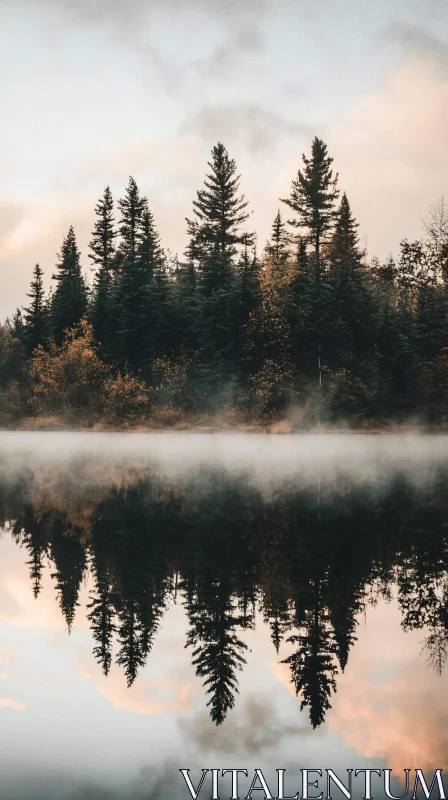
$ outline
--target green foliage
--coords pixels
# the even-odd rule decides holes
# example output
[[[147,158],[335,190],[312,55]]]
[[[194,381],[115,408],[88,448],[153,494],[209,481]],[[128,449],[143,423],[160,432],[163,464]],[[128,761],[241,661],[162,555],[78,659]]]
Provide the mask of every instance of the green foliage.
[[[27,295],[31,301],[29,307],[24,309],[24,316],[22,332],[22,340],[28,357],[38,345],[44,345],[49,335],[49,329],[50,317],[48,304],[45,295],[43,285],[43,272],[37,263],[33,273],[33,279],[30,287],[30,291]]]
[[[65,335],[66,331],[79,322],[85,314],[87,306],[87,291],[81,271],[80,260],[80,253],[78,249],[74,230],[71,226],[63,242],[56,266],[57,272],[53,276],[57,283],[51,305],[51,330],[56,342],[60,345]]]
[[[218,143],[212,150],[212,159],[208,164],[211,171],[207,174],[203,189],[198,190],[196,199],[193,203],[193,220],[187,220],[190,243],[188,249],[189,257],[195,262],[200,275],[201,286],[208,292],[228,286],[232,276],[232,259],[236,252],[236,246],[244,243],[246,235],[241,232],[241,226],[250,218],[246,210],[248,203],[239,193],[240,176],[236,172],[236,162],[230,159],[226,149],[222,143]]]
[[[320,248],[326,237],[333,227],[335,215],[334,205],[339,193],[337,187],[338,175],[333,176],[331,166],[333,159],[328,156],[327,147],[321,139],[315,137],[312,143],[311,159],[303,155],[304,170],[298,170],[297,177],[293,180],[290,197],[282,200],[297,214],[298,219],[294,218],[290,224],[307,229],[307,236],[314,249],[316,259],[320,258]]]
[[[116,263],[115,239],[117,234],[114,224],[114,210],[112,194],[110,188],[106,187],[102,198],[100,198],[95,208],[95,213],[97,217],[89,246],[90,252],[88,256],[94,264],[96,269],[94,278],[93,295],[89,315],[93,325],[97,341],[103,345],[103,350],[107,350],[107,342],[111,335],[111,306],[112,300],[111,293],[113,276]]]

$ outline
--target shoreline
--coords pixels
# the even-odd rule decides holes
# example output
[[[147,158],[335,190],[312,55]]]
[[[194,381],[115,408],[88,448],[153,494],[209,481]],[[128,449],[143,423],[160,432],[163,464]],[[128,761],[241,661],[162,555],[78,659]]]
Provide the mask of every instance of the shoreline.
[[[407,422],[374,423],[366,420],[365,424],[351,426],[347,424],[296,425],[285,420],[273,422],[233,423],[216,420],[181,421],[169,424],[158,423],[142,423],[115,425],[104,423],[91,423],[68,421],[53,418],[34,420],[30,419],[14,424],[0,426],[0,433],[7,432],[27,433],[40,432],[119,433],[223,433],[284,435],[301,434],[386,435],[406,434],[419,435],[448,435],[448,424],[427,424]]]

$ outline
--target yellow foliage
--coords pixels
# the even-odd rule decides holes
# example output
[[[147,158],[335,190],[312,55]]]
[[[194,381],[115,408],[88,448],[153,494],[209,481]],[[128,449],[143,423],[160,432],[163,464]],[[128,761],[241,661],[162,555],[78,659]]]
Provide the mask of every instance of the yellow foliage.
[[[79,325],[68,332],[61,346],[57,346],[53,339],[46,351],[41,345],[35,349],[31,360],[30,375],[32,383],[31,409],[38,414],[47,414],[56,412],[71,416],[86,416],[92,419],[100,417],[111,423],[119,423],[138,420],[148,409],[149,392],[144,383],[127,372],[117,375],[113,374],[112,368],[100,359],[92,327],[84,318]]]
[[[104,384],[104,413],[108,422],[117,423],[138,421],[148,411],[149,397],[149,391],[143,382],[136,377],[127,372],[126,372],[107,378]]]
[[[79,325],[68,332],[60,347],[52,340],[46,351],[40,344],[35,350],[31,358],[30,374],[32,382],[32,396],[30,402],[31,408],[38,413],[58,412],[101,411],[104,383],[110,373],[110,369],[99,357],[91,325],[84,318]]]

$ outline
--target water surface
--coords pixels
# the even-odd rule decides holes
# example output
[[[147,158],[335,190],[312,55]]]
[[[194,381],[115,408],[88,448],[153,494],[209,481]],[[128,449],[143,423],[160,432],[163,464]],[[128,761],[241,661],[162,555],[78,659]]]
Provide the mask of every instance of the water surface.
[[[198,777],[202,767],[260,767],[268,777],[284,766],[294,794],[300,767],[331,767],[342,773],[347,767],[442,768],[447,747],[448,694],[444,670],[448,651],[448,438],[441,436],[316,435],[0,433],[0,757],[0,798],[23,800],[91,798],[189,797],[177,770],[186,766]]]

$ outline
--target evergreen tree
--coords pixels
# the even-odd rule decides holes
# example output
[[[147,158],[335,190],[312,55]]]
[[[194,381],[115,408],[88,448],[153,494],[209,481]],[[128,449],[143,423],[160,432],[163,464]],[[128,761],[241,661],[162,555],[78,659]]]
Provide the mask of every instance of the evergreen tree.
[[[90,252],[88,256],[96,267],[94,281],[93,294],[90,312],[90,317],[93,325],[96,338],[102,345],[104,350],[107,346],[107,341],[110,335],[111,297],[111,285],[116,263],[115,240],[117,234],[114,224],[114,207],[112,193],[108,185],[94,209],[97,217],[89,246]]]
[[[319,261],[321,246],[333,227],[335,215],[334,205],[339,193],[337,187],[338,175],[333,176],[331,166],[333,159],[328,156],[327,147],[321,139],[315,137],[312,143],[311,159],[302,155],[304,166],[303,171],[298,170],[297,177],[293,180],[290,198],[282,199],[299,217],[290,221],[293,226],[308,229],[308,240],[312,244],[317,262]]]
[[[86,312],[87,302],[87,291],[81,271],[80,256],[73,227],[71,226],[63,242],[56,266],[57,272],[53,276],[57,284],[52,300],[51,309],[51,328],[56,341],[60,345],[66,331],[79,322]]]
[[[239,389],[241,377],[241,344],[242,338],[240,313],[237,259],[238,249],[250,245],[252,236],[241,229],[249,216],[246,210],[248,203],[239,192],[240,177],[234,160],[230,159],[226,149],[221,142],[212,149],[212,159],[209,163],[210,171],[206,176],[205,187],[197,192],[197,198],[193,203],[194,220],[187,220],[190,240],[186,255],[197,271],[200,302],[199,312],[195,325],[197,338],[201,344],[197,384],[205,408],[213,409],[224,404],[234,404]]]
[[[235,628],[243,623],[240,616],[235,616],[232,600],[223,581],[213,580],[201,587],[187,607],[191,627],[188,633],[186,646],[193,647],[193,664],[199,677],[203,678],[207,693],[211,695],[207,705],[211,706],[210,715],[217,726],[223,722],[229,709],[233,708],[238,687],[236,671],[241,669],[245,662],[242,652],[248,647],[236,635]]]
[[[232,279],[232,260],[236,252],[236,246],[245,243],[247,235],[241,231],[241,226],[250,218],[246,210],[248,204],[244,197],[238,194],[240,181],[235,161],[229,158],[228,152],[222,143],[218,143],[212,150],[212,159],[208,164],[210,170],[204,183],[205,188],[198,190],[196,199],[193,203],[194,218],[187,221],[190,240],[188,255],[197,265],[201,278],[201,285],[206,292],[228,286]]]
[[[52,534],[51,549],[51,555],[56,570],[51,577],[56,580],[56,587],[59,598],[59,604],[69,631],[72,629],[79,597],[79,593],[86,566],[86,554],[79,537],[75,531],[70,531],[72,535],[68,536],[62,518],[57,518],[54,523]]]
[[[112,659],[112,648],[113,636],[116,629],[114,624],[115,610],[113,602],[114,596],[110,575],[107,566],[103,565],[99,568],[98,561],[95,565],[96,581],[96,586],[94,591],[90,593],[90,600],[86,607],[90,609],[87,617],[90,622],[95,645],[93,651],[94,656],[101,665],[104,675],[109,675]]]
[[[156,229],[153,214],[145,204],[138,230],[139,238],[137,246],[137,258],[139,266],[147,281],[151,280],[156,274],[165,265],[165,255],[162,249],[160,241],[160,235]]]
[[[24,322],[23,339],[27,355],[29,356],[37,346],[43,344],[47,338],[49,333],[49,311],[44,292],[43,283],[43,272],[37,263],[33,272],[33,279],[30,287],[30,291],[27,295],[31,301],[29,307],[24,309]]]
[[[267,251],[280,266],[284,263],[288,256],[288,249],[289,239],[286,231],[286,227],[281,217],[280,211],[278,211],[272,226],[271,239],[267,247]]]
[[[344,191],[337,214],[333,233],[329,249],[330,259],[334,262],[338,262],[348,258],[359,258],[360,253],[358,249],[359,237],[357,233],[358,223],[353,217],[348,199]]]
[[[145,319],[144,308],[145,300],[144,296],[148,281],[151,277],[152,263],[145,260],[144,234],[143,225],[144,214],[148,211],[147,199],[141,195],[135,180],[131,176],[124,197],[117,202],[121,215],[119,224],[120,242],[118,255],[120,266],[114,297],[116,324],[115,347],[116,357],[122,364],[127,363],[136,370],[142,367],[145,334],[144,325]]]
[[[326,323],[330,334],[326,351],[327,362],[332,369],[344,368],[361,379],[367,380],[374,339],[375,313],[373,305],[368,273],[362,261],[362,255],[358,247],[357,223],[352,214],[345,192],[337,215],[334,233],[328,248],[329,265],[328,284],[329,299]]]
[[[125,598],[118,612],[118,638],[120,645],[116,660],[117,664],[124,668],[128,688],[134,683],[138,670],[144,666],[146,661],[146,653],[144,647],[142,647],[142,626],[138,616],[138,612],[135,595],[132,595]]]
[[[151,212],[148,208],[143,212],[140,233],[141,237],[138,249],[138,265],[142,278],[143,290],[141,300],[141,326],[144,343],[143,348],[144,353],[143,357],[149,371],[154,360],[174,351],[175,338],[171,288],[168,277],[166,256],[161,246],[160,237],[155,225],[154,218]]]
[[[147,199],[142,196],[134,178],[130,176],[124,197],[118,201],[118,205],[121,215],[119,223],[119,231],[121,239],[120,244],[120,250],[123,256],[123,269],[128,268],[132,269],[136,265],[141,244],[142,221],[144,212],[147,211]]]
[[[308,706],[311,723],[314,729],[323,723],[326,711],[331,707],[330,702],[331,691],[336,692],[336,684],[335,677],[337,670],[334,660],[336,649],[332,634],[328,624],[328,615],[321,605],[321,591],[317,582],[314,587],[316,596],[314,606],[307,614],[306,624],[303,632],[289,638],[288,642],[298,644],[298,650],[282,661],[291,667],[291,680],[295,688],[296,694],[302,694],[301,709]]]

